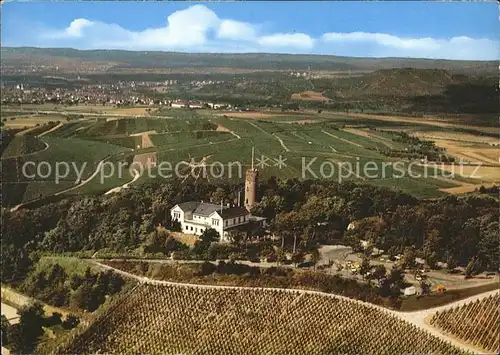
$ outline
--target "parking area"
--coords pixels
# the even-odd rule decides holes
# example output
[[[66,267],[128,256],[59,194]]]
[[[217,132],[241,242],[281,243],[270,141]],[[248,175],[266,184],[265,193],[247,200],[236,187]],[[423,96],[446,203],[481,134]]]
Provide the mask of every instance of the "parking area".
[[[477,275],[473,278],[465,279],[463,273],[463,268],[457,268],[455,273],[450,273],[446,269],[436,270],[428,270],[417,276],[416,270],[405,270],[405,277],[406,281],[416,287],[417,292],[421,292],[420,285],[420,280],[425,279],[430,286],[432,290],[443,288],[446,290],[460,289],[480,286],[500,282],[499,274],[491,274],[484,273]],[[340,245],[324,245],[319,250],[322,259],[318,264],[323,271],[330,274],[337,274],[343,277],[348,277],[363,280],[363,278],[359,271],[363,258],[363,254],[354,252],[351,247]],[[397,260],[391,261],[388,255],[383,254],[376,257],[371,258],[370,263],[372,266],[383,265],[388,271],[392,269]]]

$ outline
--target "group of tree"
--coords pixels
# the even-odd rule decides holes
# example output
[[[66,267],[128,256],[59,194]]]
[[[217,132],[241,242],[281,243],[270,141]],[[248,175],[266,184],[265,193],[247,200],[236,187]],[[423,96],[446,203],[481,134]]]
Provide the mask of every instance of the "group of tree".
[[[2,346],[10,349],[11,353],[18,354],[26,354],[33,353],[39,341],[44,333],[44,328],[48,328],[53,326],[60,325],[65,329],[71,329],[79,324],[79,319],[73,315],[67,315],[63,320],[61,314],[56,312],[49,316],[46,316],[42,304],[38,302],[34,302],[23,307],[18,310],[19,318],[19,322],[11,325],[7,318],[3,315],[1,321]]]
[[[267,218],[271,232],[282,237],[278,243],[289,254],[295,246],[297,252],[309,252],[321,244],[341,243],[358,246],[361,239],[369,239],[376,246],[393,254],[403,253],[405,247],[414,247],[418,256],[425,257],[432,266],[439,261],[450,261],[465,267],[474,256],[483,268],[490,270],[498,268],[498,200],[488,196],[445,197],[433,200],[421,200],[399,191],[347,182],[341,184],[326,180],[282,180],[270,178],[257,185],[259,202],[251,212]],[[115,195],[95,196],[77,196],[31,209],[16,211],[2,210],[2,275],[5,282],[15,283],[23,280],[30,271],[37,253],[42,252],[58,253],[106,250],[112,253],[123,253],[135,250],[164,253],[179,252],[182,247],[168,236],[157,232],[160,224],[168,229],[173,226],[170,220],[170,208],[178,203],[188,201],[234,201],[243,185],[224,182],[213,184],[206,182],[187,183],[160,179],[133,187]],[[357,231],[347,233],[346,228],[352,221],[364,221],[364,226]],[[203,239],[194,252],[201,255],[211,248]]]
[[[84,310],[90,312],[95,311],[105,300],[107,295],[111,295],[115,294],[121,290],[124,284],[123,278],[114,272],[108,271],[93,272],[89,266],[82,276],[76,272],[68,274],[57,262],[46,269],[40,270],[36,269],[29,273],[29,274],[19,288],[23,292],[47,303],[59,307],[69,307],[77,311]]]

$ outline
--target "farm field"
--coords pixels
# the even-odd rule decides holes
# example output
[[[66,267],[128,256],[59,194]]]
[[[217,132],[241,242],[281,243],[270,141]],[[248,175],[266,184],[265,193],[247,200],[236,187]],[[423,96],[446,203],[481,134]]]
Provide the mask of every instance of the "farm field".
[[[65,121],[66,119],[64,116],[55,114],[53,115],[30,115],[18,117],[14,116],[9,118],[3,122],[6,129],[13,128],[27,128],[34,127],[38,125],[42,125],[50,122]]]
[[[291,95],[291,99],[293,100],[310,101],[321,101],[319,102],[329,101],[330,99],[322,94],[321,92],[309,91],[305,91],[300,93],[295,93]]]
[[[500,293],[496,293],[495,295],[468,303],[464,305],[450,309],[434,314],[430,321],[431,324],[444,332],[476,346],[488,352],[497,353],[500,349],[498,341],[500,334],[498,324],[500,320],[500,315],[498,311],[498,305],[500,301]]]
[[[31,135],[16,135],[9,144],[2,154],[2,158],[14,157],[28,154],[32,154],[38,151],[40,151],[46,148],[46,144],[41,141],[37,138]]]
[[[472,125],[468,125],[461,123],[457,123],[456,120],[446,118],[432,117],[419,118],[415,117],[395,116],[390,116],[373,114],[357,113],[351,113],[347,115],[345,113],[335,112],[322,113],[323,116],[331,118],[339,117],[355,119],[366,119],[400,124],[403,123],[408,123],[414,125],[418,125],[431,126],[452,129],[460,128],[461,129],[469,129],[487,133],[499,133],[500,129],[497,127],[493,127]]]
[[[31,111],[35,110],[44,111],[51,111],[72,112],[76,113],[80,112],[85,113],[107,113],[129,115],[147,115],[149,107],[147,106],[131,107],[123,108],[106,105],[107,106],[99,105],[94,105],[90,104],[84,105],[67,105],[67,106],[51,104],[50,102],[45,104],[26,104],[22,106],[22,109],[26,111]],[[24,111],[19,110],[20,113]]]
[[[312,354],[341,353],[345,354],[374,353],[399,354],[407,352],[450,354],[462,354],[460,350],[436,337],[376,308],[350,300],[310,293],[265,289],[224,289],[200,287],[141,284],[113,305],[92,324],[57,349],[56,353],[92,353],[96,352],[129,354],[138,353],[159,354],[163,353],[208,354]],[[361,327],[360,324],[370,324],[369,328]]]
[[[304,113],[277,113],[233,112],[226,115],[216,113],[200,115],[197,111],[167,109],[154,112],[162,117],[129,117],[110,120],[105,116],[71,120],[64,119],[55,127],[54,115],[26,118],[24,124],[33,124],[39,120],[52,120],[52,128],[41,133],[33,126],[33,138],[17,138],[37,141],[33,148],[18,149],[14,140],[2,157],[19,156],[15,159],[5,160],[4,180],[17,187],[6,194],[11,196],[3,203],[11,206],[23,202],[34,196],[44,196],[67,189],[70,181],[74,184],[76,178],[73,171],[56,186],[48,182],[54,177],[45,178],[30,187],[34,181],[23,181],[24,189],[16,180],[24,163],[23,154],[31,153],[28,158],[36,163],[45,160],[49,162],[64,161],[87,164],[81,178],[86,179],[95,171],[98,162],[108,156],[114,167],[123,162],[141,161],[141,153],[153,157],[157,163],[168,162],[174,167],[178,162],[203,162],[206,174],[215,176],[214,180],[225,179],[241,182],[246,168],[251,166],[251,150],[255,149],[255,163],[263,180],[270,177],[307,179],[324,178],[339,181],[355,181],[398,189],[426,198],[473,189],[484,183],[498,182],[498,168],[494,166],[480,167],[481,180],[458,176],[447,178],[445,173],[449,166],[439,167],[442,176],[425,176],[426,166],[412,166],[410,171],[423,177],[408,176],[409,161],[399,163],[404,176],[399,176],[394,160],[383,154],[388,149],[405,150],[408,145],[393,139],[397,135],[386,130],[392,123],[376,121],[381,124],[375,130],[366,128],[372,121],[365,122],[359,118],[351,122],[352,118]],[[493,138],[439,128],[432,131],[438,143],[447,142],[444,146],[452,156],[464,143],[475,148],[464,154],[473,155],[492,165],[497,148],[489,145]],[[112,176],[101,183],[100,174],[96,174],[88,182],[68,192],[85,194],[102,193],[131,181],[134,175]],[[400,126],[399,130],[411,130],[423,135],[428,126]],[[440,140],[437,134],[446,135],[449,131],[455,140]],[[138,184],[148,180],[148,176],[143,176],[133,183]],[[185,165],[181,172],[190,172],[192,168]],[[39,193],[33,191],[35,186],[44,186]],[[474,167],[463,167],[466,175]],[[113,154],[124,153],[114,159]],[[356,124],[346,126],[346,121]],[[39,149],[47,145],[46,150]]]
[[[79,183],[78,178],[80,174],[80,181],[90,176],[96,169],[100,160],[127,150],[126,148],[106,143],[76,139],[67,139],[52,137],[44,137],[43,142],[49,146],[45,149],[29,155],[2,159],[2,182],[4,186],[2,203],[7,206],[11,206],[31,200],[34,196],[38,198],[48,196],[65,189],[74,184]],[[56,169],[57,163],[69,163],[69,170],[61,166],[59,172],[60,179],[56,179],[57,170]]]

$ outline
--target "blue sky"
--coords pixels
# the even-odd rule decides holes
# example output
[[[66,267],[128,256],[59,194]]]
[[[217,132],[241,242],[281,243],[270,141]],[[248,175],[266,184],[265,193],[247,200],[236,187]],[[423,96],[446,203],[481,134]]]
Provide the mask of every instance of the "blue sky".
[[[70,47],[88,49],[93,48],[143,50],[166,50],[190,52],[260,52],[307,53],[379,57],[387,56],[462,59],[499,59],[499,34],[498,7],[495,2],[337,2],[208,2],[202,3],[184,2],[11,2],[2,4],[2,46]]]

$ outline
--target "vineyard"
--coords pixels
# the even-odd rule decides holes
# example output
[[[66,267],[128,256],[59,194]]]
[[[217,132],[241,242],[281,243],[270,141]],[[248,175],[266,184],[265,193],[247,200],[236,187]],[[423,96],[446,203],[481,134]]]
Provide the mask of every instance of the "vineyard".
[[[485,350],[497,353],[500,349],[499,345],[500,339],[500,331],[498,326],[500,321],[500,315],[498,306],[500,301],[500,293],[496,293],[495,295],[451,309],[436,313],[431,320],[431,324],[439,328],[444,331]]]
[[[205,288],[201,287],[141,284],[94,321],[58,349],[56,353],[180,354],[398,354],[407,353],[462,354],[460,350],[432,335],[381,310],[356,302],[322,295],[302,292],[258,289],[253,290]]]

